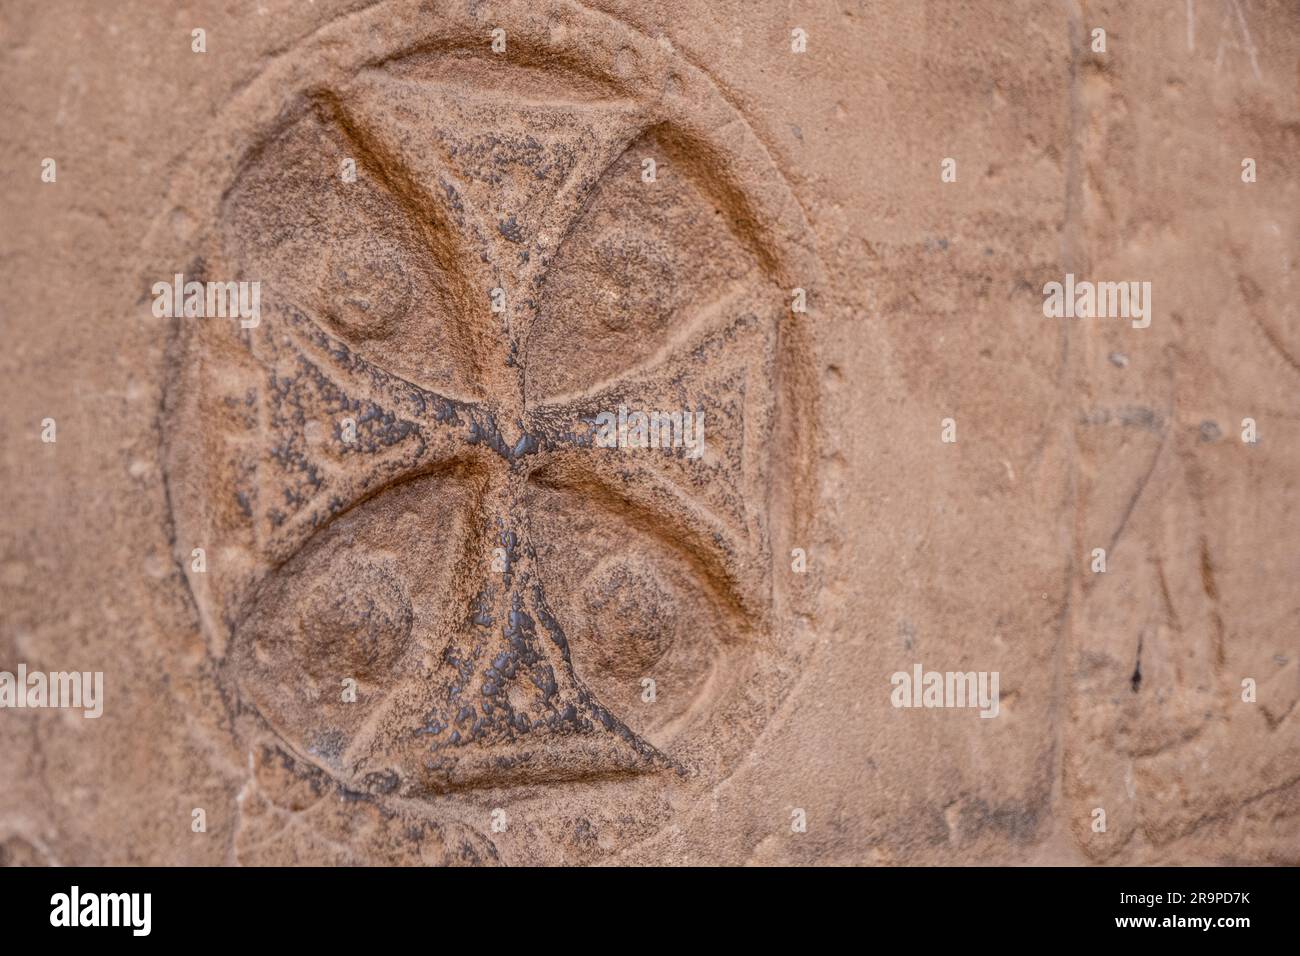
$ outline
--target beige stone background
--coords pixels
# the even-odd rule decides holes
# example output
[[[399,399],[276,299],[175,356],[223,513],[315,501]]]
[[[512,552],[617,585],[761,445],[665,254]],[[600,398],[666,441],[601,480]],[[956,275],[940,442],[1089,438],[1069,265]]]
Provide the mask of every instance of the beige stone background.
[[[330,795],[323,841],[290,835],[245,849],[237,834],[257,795],[250,755],[227,743],[195,613],[173,554],[161,448],[167,324],[151,317],[137,254],[196,144],[230,100],[315,31],[375,6],[334,0],[188,3],[5,0],[0,6],[0,281],[3,517],[0,521],[0,668],[103,669],[109,698],[97,722],[62,712],[0,711],[0,860],[8,863],[471,862],[899,864],[1300,863],[1300,624],[1297,213],[1300,207],[1300,6],[1287,0],[1043,2],[591,3],[585,15],[668,43],[709,77],[770,153],[808,219],[826,275],[809,312],[818,368],[817,484],[808,549],[816,604],[798,638],[799,678],[734,772],[707,792],[674,797],[669,822],[629,842],[557,822],[571,802],[606,800],[563,784],[531,794],[506,834],[476,833],[473,852],[456,854],[404,817]],[[919,662],[929,669],[1000,671],[1001,716],[891,708],[889,675]],[[1041,287],[1064,276],[1152,282],[1154,319],[1144,331],[1115,320],[1044,319]],[[529,4],[455,4],[489,29]],[[191,54],[189,30],[206,27],[209,53]],[[1089,572],[1092,548],[1107,548],[1109,572]],[[191,808],[207,808],[208,833],[191,833]],[[807,53],[790,53],[791,28],[808,30]],[[1239,441],[1242,418],[1258,421],[1258,444]],[[58,443],[41,444],[40,421],[57,419]],[[939,442],[942,418],[957,420],[958,443]],[[58,159],[57,184],[39,181],[45,156]],[[957,159],[957,182],[940,182],[942,158]],[[806,809],[807,833],[791,833],[791,809]],[[1258,182],[1241,182],[1242,157],[1256,159]],[[1107,52],[1089,50],[1092,28],[1107,30]],[[1239,699],[1245,677],[1258,682],[1257,703]],[[1090,828],[1095,807],[1106,809],[1106,833]]]

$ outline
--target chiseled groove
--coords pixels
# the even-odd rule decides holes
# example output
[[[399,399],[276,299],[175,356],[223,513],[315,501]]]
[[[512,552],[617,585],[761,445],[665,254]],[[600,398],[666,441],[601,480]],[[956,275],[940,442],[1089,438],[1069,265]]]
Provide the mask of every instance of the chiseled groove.
[[[763,614],[763,610],[739,582],[741,572],[729,566],[741,550],[737,545],[737,536],[707,508],[685,495],[668,481],[656,476],[652,490],[665,492],[678,504],[686,507],[690,517],[684,518],[659,506],[658,498],[651,494],[635,495],[617,487],[600,472],[583,470],[564,463],[547,465],[530,475],[530,480],[542,488],[581,493],[585,503],[597,505],[671,548],[697,571],[728,611],[741,619],[742,630],[749,631]],[[722,538],[731,548],[718,544],[715,538]]]
[[[549,73],[566,72],[602,90],[612,91],[619,98],[634,98],[639,91],[611,78],[609,74],[594,68],[580,57],[532,44],[527,37],[519,36],[510,38],[509,63],[544,70]],[[486,60],[483,43],[479,38],[438,38],[421,40],[406,47],[376,58],[365,65],[369,68],[381,68],[407,61],[438,55],[463,54],[473,59]],[[489,61],[493,70],[503,69],[499,62]]]
[[[375,173],[382,185],[400,204],[409,222],[423,239],[426,253],[449,278],[451,297],[467,315],[473,315],[477,297],[474,285],[466,270],[466,264],[471,258],[471,251],[456,238],[458,234],[442,208],[415,180],[405,163],[382,144],[379,139],[345,106],[337,92],[322,88],[311,95],[312,102],[342,134],[362,165]],[[480,349],[472,339],[473,322],[452,322],[460,357],[472,371],[472,378],[480,383],[485,379]]]
[[[381,66],[368,68],[383,75],[386,80],[424,90],[429,87],[435,87],[446,93],[455,95],[459,101],[499,107],[505,98],[514,108],[541,110],[552,109],[575,113],[581,112],[596,114],[621,111],[640,112],[644,110],[643,104],[635,98],[619,95],[605,97],[530,99],[526,89],[516,91],[493,87],[478,88],[468,86],[451,76],[424,76],[413,71],[385,72]],[[515,59],[504,63],[487,60],[484,56],[475,55],[466,59],[486,63],[494,76],[522,66],[536,68],[534,64],[520,63]]]
[[[636,364],[613,374],[581,391],[568,392],[546,397],[537,404],[541,413],[565,405],[585,402],[628,383],[651,377],[657,371],[668,367],[669,361],[698,347],[710,344],[712,339],[741,324],[741,316],[727,317],[727,310],[750,299],[745,290],[747,283],[742,278],[730,284],[724,292],[696,311],[674,331],[670,338],[652,354]]]
[[[451,616],[453,631],[461,622],[461,610],[466,620],[475,595],[461,590],[455,586],[462,577],[473,587],[471,576],[456,573],[473,564],[473,558],[479,553],[476,548],[484,532],[490,533],[489,520],[480,521],[483,504],[488,497],[491,475],[480,463],[474,463],[479,467],[459,469],[463,484],[471,490],[464,535],[455,548],[451,575],[452,607]],[[363,723],[342,755],[342,762],[349,772],[354,772],[357,764],[382,743],[376,732],[407,683],[399,680],[386,690],[379,705]],[[406,661],[428,649],[420,647],[413,641],[405,656]],[[375,497],[383,493],[417,478],[408,478],[376,490]],[[446,651],[446,646],[431,648],[440,657]],[[432,473],[452,473],[452,470],[439,469]]]
[[[597,175],[593,184],[566,222],[562,236],[556,243],[554,256],[557,260],[572,234],[601,193],[603,185],[614,167],[639,144],[651,137],[657,137],[662,150],[675,165],[686,170],[688,178],[702,196],[713,202],[724,212],[727,229],[738,242],[753,255],[760,272],[769,279],[775,279],[780,272],[774,253],[753,225],[756,220],[742,190],[735,184],[705,174],[691,155],[681,134],[666,121],[639,130],[624,143]],[[674,339],[687,340],[704,319],[726,304],[751,277],[747,275],[744,279],[737,280],[720,296],[699,312]],[[613,379],[608,379],[581,392],[547,397],[546,403],[555,403],[577,394],[588,395],[611,383]],[[542,283],[554,266],[549,263],[535,274]],[[661,358],[657,354],[638,365],[636,370],[651,366]],[[528,343],[525,339],[523,353],[528,356]],[[672,352],[670,347],[660,351],[666,356]],[[529,392],[525,378],[525,402]],[[623,378],[633,370],[619,374]],[[693,143],[703,149],[704,144]]]
[[[295,308],[294,323],[290,330],[304,357],[312,361],[324,374],[327,368],[343,373],[344,382],[350,387],[362,387],[366,393],[363,398],[379,406],[383,405],[379,398],[389,399],[401,397],[392,392],[385,394],[381,385],[377,397],[373,387],[375,380],[407,389],[425,406],[443,403],[458,410],[476,408],[479,402],[474,398],[445,394],[414,382],[368,359],[343,340],[325,329],[305,312]],[[338,363],[340,353],[345,353],[350,364],[345,368]],[[343,385],[332,376],[327,376],[343,392]]]
[[[236,621],[242,623],[248,612],[255,603],[264,583],[280,573],[285,566],[309,547],[339,520],[392,489],[426,478],[442,475],[464,477],[486,474],[486,468],[471,454],[463,452],[447,458],[433,460],[413,467],[375,485],[349,501],[345,506],[319,520],[301,540],[295,541],[283,555],[279,555],[258,584],[241,604]],[[300,532],[304,524],[311,524],[312,515],[306,515],[293,523],[293,529]]]

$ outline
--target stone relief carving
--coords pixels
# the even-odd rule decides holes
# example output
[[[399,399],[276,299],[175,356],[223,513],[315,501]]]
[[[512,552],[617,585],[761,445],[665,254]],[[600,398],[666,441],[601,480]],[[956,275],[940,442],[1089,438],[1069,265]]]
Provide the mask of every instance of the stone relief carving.
[[[605,50],[566,48],[564,23],[579,12],[558,6],[551,17],[510,29],[511,61],[494,62],[474,23],[443,23],[436,33],[404,34],[404,47],[377,51],[352,17],[290,54],[293,82],[270,117],[233,114],[188,185],[203,181],[214,229],[174,243],[192,278],[227,274],[263,283],[262,322],[250,330],[214,322],[179,323],[167,404],[168,479],[179,557],[205,543],[218,573],[188,576],[226,704],[241,738],[288,779],[425,816],[441,796],[577,781],[619,781],[631,793],[717,782],[775,706],[793,672],[789,642],[797,601],[771,562],[806,513],[810,482],[809,345],[789,306],[789,289],[818,279],[798,208],[758,141],[704,75],[670,51],[610,21]],[[622,409],[699,414],[705,450],[600,447],[600,416]]]

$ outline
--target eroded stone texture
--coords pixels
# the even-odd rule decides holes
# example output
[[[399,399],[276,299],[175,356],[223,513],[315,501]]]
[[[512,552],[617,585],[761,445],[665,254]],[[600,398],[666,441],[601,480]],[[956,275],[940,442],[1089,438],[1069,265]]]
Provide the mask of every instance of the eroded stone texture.
[[[591,31],[579,45],[525,21],[509,30],[513,58],[497,59],[477,41],[473,22],[455,16],[415,34],[389,26],[394,49],[380,55],[336,26],[292,54],[305,80],[268,123],[247,124],[236,106],[228,123],[248,148],[203,173],[213,227],[187,244],[204,275],[264,276],[267,327],[241,333],[214,323],[178,329],[163,429],[179,559],[195,540],[221,540],[220,572],[193,587],[238,740],[267,750],[314,789],[445,822],[435,803],[450,794],[472,833],[521,788],[603,785],[619,794],[586,823],[617,849],[613,819],[633,817],[656,829],[670,823],[664,788],[697,795],[722,780],[780,702],[790,679],[791,579],[773,574],[772,549],[809,521],[807,448],[814,425],[807,330],[795,324],[785,290],[818,277],[808,229],[770,157],[709,80],[682,58],[626,28],[601,30],[589,14],[555,11]],[[705,414],[705,446],[627,453],[597,445],[599,416],[624,408]],[[340,81],[309,80],[328,52],[340,66]],[[543,832],[541,846],[564,859],[571,837]],[[658,163],[652,183],[641,178],[643,155]],[[338,173],[351,158],[360,172],[356,185]],[[356,681],[356,700],[340,695],[341,680]]]
[[[318,3],[199,11],[210,52],[191,54],[187,32],[146,5],[6,7],[3,46],[7,167],[38,172],[40,156],[59,156],[57,184],[6,186],[0,276],[7,332],[4,473],[15,503],[3,522],[1,666],[102,669],[109,693],[100,721],[54,712],[0,712],[0,744],[20,772],[0,779],[0,863],[638,863],[1296,862],[1300,860],[1295,490],[1296,23],[1286,4],[880,4],[761,10],[743,4]],[[1043,318],[1041,288],[1065,274],[1153,282],[1153,325]],[[262,282],[261,324],[153,317],[145,289],[181,270],[187,279]],[[1000,715],[891,707],[891,673],[924,668],[1001,673]],[[619,409],[704,412],[705,453],[598,448],[598,416]],[[58,443],[40,444],[38,422],[58,418]],[[68,23],[76,24],[78,71],[67,70]],[[1244,416],[1259,421],[1259,444],[1238,440]],[[1239,181],[1245,155],[1259,161],[1259,183]],[[1107,549],[1107,574],[1089,572],[1092,548]],[[1107,53],[1090,50],[1092,27],[1108,29]],[[792,28],[808,31],[808,52],[791,52]],[[942,158],[956,158],[957,182],[940,181]],[[949,416],[960,440],[938,441]]]

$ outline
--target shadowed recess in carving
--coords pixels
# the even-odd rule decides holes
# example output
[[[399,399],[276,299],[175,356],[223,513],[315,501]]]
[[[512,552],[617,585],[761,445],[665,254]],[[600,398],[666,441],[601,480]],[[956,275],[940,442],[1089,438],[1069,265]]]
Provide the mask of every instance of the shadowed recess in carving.
[[[528,400],[535,401],[558,393],[580,392],[644,361],[674,337],[679,328],[744,282],[764,288],[756,260],[733,234],[727,215],[696,181],[696,172],[657,128],[635,139],[601,177],[545,273],[541,313],[529,336]],[[643,160],[655,161],[655,181],[643,181]],[[773,289],[771,314],[780,295]]]
[[[448,220],[424,191],[412,183],[399,160],[374,147],[333,98],[322,95],[312,102],[264,148],[256,152],[225,202],[225,247],[243,275],[260,279],[267,290],[266,309],[295,307],[374,360],[399,375],[467,397],[476,395],[481,356],[490,351],[472,324],[456,320],[481,304],[461,268],[464,260]],[[356,163],[356,182],[349,182],[342,176],[344,159]]]

